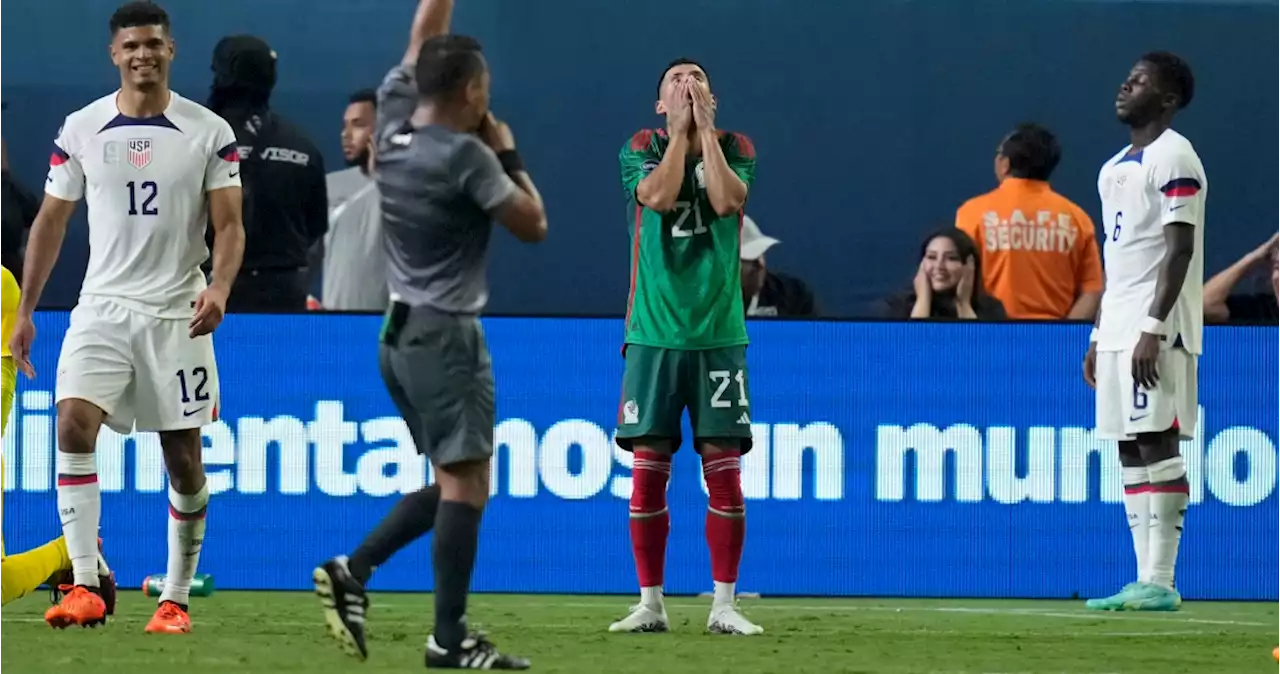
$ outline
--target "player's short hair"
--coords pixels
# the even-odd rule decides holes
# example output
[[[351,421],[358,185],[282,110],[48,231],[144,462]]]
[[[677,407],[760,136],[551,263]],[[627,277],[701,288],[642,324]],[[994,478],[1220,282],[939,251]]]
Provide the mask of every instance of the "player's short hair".
[[[1061,160],[1061,147],[1055,136],[1045,127],[1032,123],[1025,123],[1017,126],[1001,143],[1000,155],[1008,159],[1010,175],[1016,178],[1047,181]]]
[[[1190,66],[1180,57],[1170,52],[1158,51],[1144,54],[1139,61],[1151,65],[1156,73],[1157,85],[1160,90],[1165,93],[1172,93],[1178,97],[1178,108],[1182,109],[1188,107],[1194,97],[1195,89],[1195,80]]]
[[[476,39],[461,35],[443,35],[429,39],[422,46],[415,67],[415,77],[419,94],[423,98],[437,99],[457,93],[475,78],[486,71],[487,66],[482,55],[482,47]]]
[[[348,104],[369,103],[376,109],[377,105],[377,95],[374,89],[365,88],[356,91],[349,96]]]
[[[706,68],[702,64],[695,60],[687,57],[680,57],[671,61],[662,71],[658,79],[656,88],[658,96],[661,97],[661,89],[667,73],[674,68],[681,65],[693,65],[698,67],[707,77],[708,83],[710,78]]]
[[[159,4],[145,0],[137,0],[120,5],[112,15],[109,21],[109,27],[112,37],[121,29],[157,25],[162,27],[166,33],[170,32],[171,25],[169,15]]]

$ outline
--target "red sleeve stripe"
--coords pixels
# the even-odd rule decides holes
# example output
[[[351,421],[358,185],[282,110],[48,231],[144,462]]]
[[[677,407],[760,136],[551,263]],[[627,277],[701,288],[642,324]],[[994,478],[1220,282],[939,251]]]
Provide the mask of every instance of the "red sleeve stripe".
[[[229,162],[237,163],[239,160],[239,154],[238,149],[235,143],[231,143],[220,149],[217,154],[222,159]]]
[[[735,132],[733,135],[737,146],[738,152],[742,157],[754,159],[756,156],[754,145],[750,138],[743,134]]]
[[[648,148],[652,144],[653,131],[648,129],[639,131],[633,135],[630,144],[631,151],[642,151]]]
[[[67,162],[70,158],[69,154],[57,145],[55,143],[49,159],[49,163],[51,167],[55,167]]]
[[[1194,178],[1177,178],[1168,182],[1161,188],[1161,192],[1168,197],[1184,197],[1193,196],[1201,190],[1201,185],[1199,181]]]

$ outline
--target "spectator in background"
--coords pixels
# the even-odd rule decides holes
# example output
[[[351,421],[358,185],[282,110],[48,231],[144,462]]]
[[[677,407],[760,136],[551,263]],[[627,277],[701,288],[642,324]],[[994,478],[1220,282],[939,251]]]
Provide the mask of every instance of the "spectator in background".
[[[11,271],[16,279],[21,279],[23,265],[26,234],[34,221],[39,205],[37,198],[16,180],[10,170],[7,154],[7,143],[0,139],[0,161],[2,165],[2,183],[1,202],[2,230],[0,234],[0,262]]]
[[[741,276],[746,315],[750,317],[817,317],[817,310],[814,295],[804,282],[796,278],[769,270],[765,262],[765,252],[781,241],[764,235],[752,218],[744,215],[740,237]]]
[[[887,317],[901,319],[971,319],[994,321],[1007,319],[1006,312],[1000,300],[986,293],[982,279],[982,263],[973,240],[959,229],[944,229],[929,235],[922,245],[920,262],[914,280],[912,290],[890,298],[887,302]]]
[[[957,210],[955,226],[979,243],[979,255],[984,271],[984,284],[1004,306],[1010,318],[1052,320],[1093,320],[1099,307],[1104,279],[1094,223],[1082,209],[1050,188],[1049,179],[1062,157],[1058,141],[1046,128],[1024,123],[1011,132],[1001,143],[994,163],[998,188],[968,201]]]
[[[1280,292],[1280,235],[1273,235],[1269,240],[1205,283],[1203,294],[1205,321],[1217,323],[1237,322],[1277,324],[1280,320],[1277,298]],[[1232,294],[1232,290],[1247,273],[1261,268],[1266,263],[1270,268],[1270,287],[1264,292]]]
[[[244,261],[228,301],[228,311],[292,312],[306,310],[309,280],[308,253],[327,230],[328,220],[324,164],[318,149],[298,128],[269,109],[269,100],[276,81],[276,55],[264,41],[250,35],[225,36],[215,47],[212,66],[214,77],[208,107],[228,121],[236,136],[243,176],[245,243]]]
[[[323,277],[321,302],[327,310],[385,311],[390,297],[386,280],[386,257],[382,246],[380,197],[372,175],[372,136],[376,113],[376,91],[367,88],[352,95],[344,114],[341,140],[344,159],[348,168],[327,175],[329,230],[322,243]]]

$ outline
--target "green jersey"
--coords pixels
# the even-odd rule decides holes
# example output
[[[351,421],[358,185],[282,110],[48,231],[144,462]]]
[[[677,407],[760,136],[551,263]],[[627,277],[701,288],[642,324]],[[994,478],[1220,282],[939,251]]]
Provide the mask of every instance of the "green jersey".
[[[740,276],[740,233],[743,211],[722,216],[716,214],[706,194],[702,157],[688,157],[683,180],[674,209],[664,214],[639,204],[634,191],[642,180],[659,165],[670,141],[664,130],[641,130],[624,145],[620,153],[621,178],[632,216],[631,286],[628,302],[625,343],[681,350],[711,349],[748,344]],[[751,141],[743,134],[720,132],[718,141],[732,171],[751,188],[755,173],[755,152]]]

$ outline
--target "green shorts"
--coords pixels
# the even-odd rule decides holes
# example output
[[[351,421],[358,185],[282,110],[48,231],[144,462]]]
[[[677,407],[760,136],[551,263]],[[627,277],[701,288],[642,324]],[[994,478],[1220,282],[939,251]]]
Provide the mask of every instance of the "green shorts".
[[[747,453],[752,445],[751,419],[745,345],[703,350],[678,350],[631,344],[626,347],[624,376],[618,412],[616,441],[621,448],[631,450],[631,440],[643,437],[665,438],[672,441],[674,451],[681,444],[681,421],[683,410],[688,409],[695,440],[728,438],[739,440],[740,452]]]

